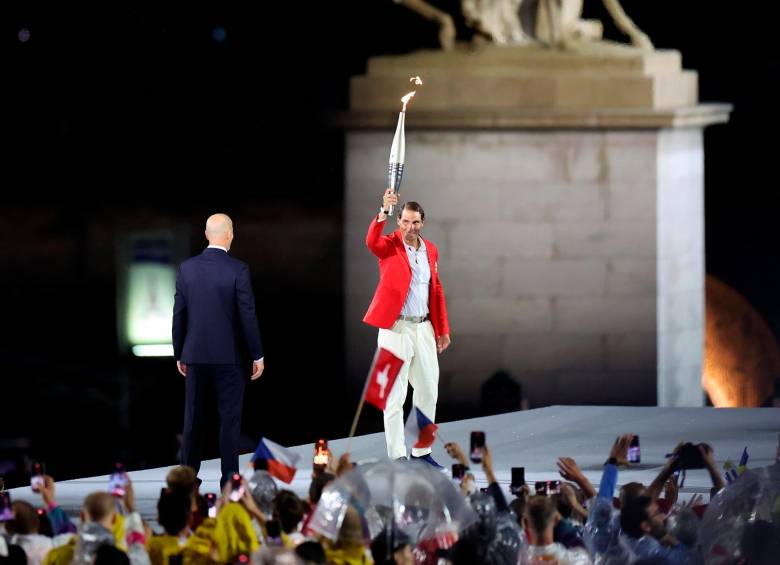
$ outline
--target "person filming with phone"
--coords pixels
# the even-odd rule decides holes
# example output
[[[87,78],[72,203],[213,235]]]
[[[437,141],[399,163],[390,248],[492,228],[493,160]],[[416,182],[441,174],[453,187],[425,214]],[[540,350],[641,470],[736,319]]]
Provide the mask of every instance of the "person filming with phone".
[[[473,432],[470,458],[472,462],[481,464],[488,484],[486,491],[495,501],[497,511],[502,512],[509,511],[510,509],[493,470],[492,452],[485,443],[485,432]],[[444,447],[448,454],[457,462],[458,468],[463,470],[461,485],[461,490],[464,495],[472,494],[477,490],[470,485],[475,485],[473,474],[469,472],[469,462],[459,444],[455,442],[448,442]],[[474,446],[474,438],[477,438],[478,445]]]

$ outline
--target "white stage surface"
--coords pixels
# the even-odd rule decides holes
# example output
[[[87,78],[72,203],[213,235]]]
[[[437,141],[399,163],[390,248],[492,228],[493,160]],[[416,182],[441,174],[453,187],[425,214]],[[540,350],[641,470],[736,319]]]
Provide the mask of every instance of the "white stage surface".
[[[750,456],[748,467],[756,468],[774,464],[780,430],[780,408],[735,409],[573,406],[553,406],[545,408],[440,424],[440,438],[445,441],[457,441],[466,451],[471,430],[482,430],[492,451],[497,479],[508,489],[511,466],[523,466],[526,470],[526,481],[532,485],[534,481],[559,478],[555,462],[559,456],[573,456],[593,485],[598,487],[602,466],[616,437],[624,433],[639,434],[641,442],[641,463],[619,472],[619,485],[635,480],[649,485],[665,461],[665,457],[679,441],[708,442],[714,447],[716,461],[721,469],[727,459],[737,462],[746,445]],[[135,487],[138,508],[145,519],[156,523],[156,502],[169,467],[129,472]],[[107,488],[107,475],[59,482],[57,486],[57,501],[70,515],[76,515],[87,493]],[[386,457],[384,437],[382,432],[353,438],[351,448],[352,460],[360,463]],[[278,483],[281,488],[289,488],[302,496],[307,496],[310,481],[313,443],[290,448],[301,455],[301,465],[292,484]],[[696,493],[709,494],[710,480],[705,470],[689,471],[680,497],[684,498]],[[203,462],[200,473],[203,482],[201,492],[219,492],[219,459]],[[40,497],[26,487],[11,490],[13,499],[25,499],[36,505],[41,505]],[[433,455],[438,461],[449,468],[452,461],[444,450],[442,442],[436,442]],[[329,440],[330,449],[338,456],[347,448],[347,439]],[[247,472],[251,453],[240,457],[241,468]],[[479,468],[475,473],[479,486],[485,486],[484,476]]]

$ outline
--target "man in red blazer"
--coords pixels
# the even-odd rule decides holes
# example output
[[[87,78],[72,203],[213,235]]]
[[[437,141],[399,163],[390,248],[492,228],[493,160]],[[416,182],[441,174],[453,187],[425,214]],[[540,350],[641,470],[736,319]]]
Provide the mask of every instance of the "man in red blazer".
[[[382,235],[390,207],[398,204],[398,196],[391,188],[384,192],[382,207],[368,229],[366,244],[379,261],[380,279],[374,296],[363,321],[379,328],[378,345],[391,351],[405,362],[388,397],[384,415],[387,448],[390,459],[405,458],[407,454],[404,435],[403,408],[409,382],[413,388],[413,405],[419,408],[431,421],[435,421],[439,371],[437,354],[443,352],[450,344],[450,332],[444,293],[438,274],[438,250],[433,243],[420,237],[426,214],[417,202],[408,202],[400,208],[397,223],[399,229],[388,235]],[[438,468],[442,468],[431,456],[431,448],[412,448],[411,459],[420,459]]]

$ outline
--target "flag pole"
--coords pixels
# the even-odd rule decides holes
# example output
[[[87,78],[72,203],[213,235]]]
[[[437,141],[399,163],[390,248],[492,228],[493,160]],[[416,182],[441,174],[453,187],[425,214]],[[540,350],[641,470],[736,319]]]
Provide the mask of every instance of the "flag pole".
[[[365,394],[378,357],[379,352],[379,348],[377,348],[371,364],[370,369],[364,383],[364,386],[356,412],[354,416],[348,439],[346,452],[349,453],[351,448],[352,440],[356,431],[358,421],[362,411],[365,401]]]

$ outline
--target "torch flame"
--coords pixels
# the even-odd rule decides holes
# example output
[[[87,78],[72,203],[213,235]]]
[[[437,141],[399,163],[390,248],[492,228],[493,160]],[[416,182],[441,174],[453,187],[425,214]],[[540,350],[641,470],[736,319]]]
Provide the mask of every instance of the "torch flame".
[[[418,76],[414,76],[409,79],[409,81],[414,83],[416,85],[423,85],[423,83],[420,77]]]
[[[403,96],[401,100],[403,104],[403,109],[401,110],[405,112],[407,104],[411,98],[415,95],[416,91],[412,91]]]

